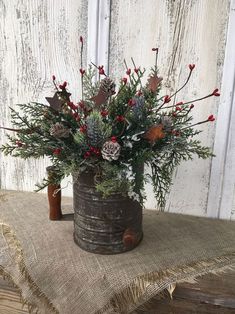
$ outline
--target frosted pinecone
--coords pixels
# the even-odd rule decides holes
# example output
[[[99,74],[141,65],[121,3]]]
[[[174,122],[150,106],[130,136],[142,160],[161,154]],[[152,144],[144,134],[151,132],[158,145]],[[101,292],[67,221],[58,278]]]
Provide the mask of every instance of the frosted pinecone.
[[[93,111],[87,119],[86,121],[87,131],[87,135],[89,142],[90,145],[96,147],[102,144],[107,137],[109,137],[111,133],[111,129],[110,127],[105,125],[99,112]]]
[[[173,122],[172,118],[168,116],[164,115],[166,116],[162,116],[161,118],[161,122],[165,131],[170,131],[172,130]]]
[[[58,138],[65,138],[69,137],[69,136],[71,129],[66,128],[62,123],[57,122],[56,124],[52,125],[52,127],[50,129],[50,135],[55,137]]]
[[[121,147],[118,143],[111,140],[108,141],[106,141],[103,145],[101,152],[103,159],[110,161],[119,159]]]
[[[113,95],[115,92],[115,85],[116,87],[115,83],[109,78],[107,77],[102,80],[101,80],[100,84],[100,88],[103,92],[109,96]]]
[[[137,96],[132,99],[135,101],[135,105],[132,107],[132,111],[136,120],[140,120],[143,119],[144,115],[144,97],[142,96]]]

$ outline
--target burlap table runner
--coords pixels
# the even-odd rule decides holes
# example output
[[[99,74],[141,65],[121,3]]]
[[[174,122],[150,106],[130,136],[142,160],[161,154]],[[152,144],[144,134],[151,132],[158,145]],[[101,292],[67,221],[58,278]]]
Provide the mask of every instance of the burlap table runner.
[[[20,289],[24,300],[31,305],[31,310],[40,313],[85,314],[118,313],[130,313],[153,296],[165,289],[173,283],[192,279],[209,272],[219,272],[235,266],[235,223],[189,216],[145,211],[144,216],[144,238],[140,245],[132,251],[122,254],[110,256],[95,255],[82,250],[73,242],[73,220],[67,220],[52,222],[48,220],[48,207],[46,195],[30,193],[0,191],[0,273],[14,282]],[[72,204],[71,199],[65,198],[63,211],[71,212]]]

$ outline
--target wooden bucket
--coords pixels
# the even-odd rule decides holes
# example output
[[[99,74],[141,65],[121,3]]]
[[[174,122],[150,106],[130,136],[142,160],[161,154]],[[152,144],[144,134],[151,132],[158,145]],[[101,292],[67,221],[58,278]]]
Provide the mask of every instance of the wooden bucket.
[[[74,175],[73,195],[74,215],[74,239],[78,246],[87,251],[102,254],[113,254],[120,253],[131,250],[137,246],[141,240],[143,235],[142,230],[142,208],[139,203],[121,195],[120,193],[114,194],[107,198],[103,198],[95,189],[93,173],[83,173],[77,179]]]

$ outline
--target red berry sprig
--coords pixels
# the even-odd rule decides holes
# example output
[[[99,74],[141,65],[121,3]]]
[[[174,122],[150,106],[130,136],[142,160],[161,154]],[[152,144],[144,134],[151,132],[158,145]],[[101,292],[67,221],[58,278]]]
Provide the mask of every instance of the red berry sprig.
[[[53,155],[60,155],[62,150],[62,148],[57,148],[53,150]]]
[[[209,115],[207,121],[211,122],[215,121],[215,118],[213,114],[211,115]]]

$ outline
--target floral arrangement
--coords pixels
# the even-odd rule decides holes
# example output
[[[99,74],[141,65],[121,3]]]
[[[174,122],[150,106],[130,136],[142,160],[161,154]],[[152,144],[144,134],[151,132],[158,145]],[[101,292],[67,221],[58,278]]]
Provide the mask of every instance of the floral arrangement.
[[[55,76],[52,77],[55,90],[54,97],[45,97],[50,106],[39,103],[18,104],[21,113],[11,108],[12,122],[16,129],[4,128],[15,132],[15,136],[8,135],[9,143],[2,146],[1,150],[6,154],[24,158],[49,156],[57,175],[50,178],[45,178],[41,184],[37,184],[38,191],[51,183],[58,183],[66,176],[72,173],[78,175],[83,172],[90,171],[94,173],[97,190],[105,197],[116,192],[127,194],[142,203],[145,197],[144,192],[144,185],[147,180],[152,183],[159,206],[163,207],[165,203],[165,197],[171,183],[173,170],[183,160],[192,159],[195,153],[200,159],[212,156],[210,149],[201,145],[200,141],[193,137],[201,132],[195,129],[195,125],[215,121],[214,115],[209,115],[205,120],[193,123],[191,114],[195,103],[206,98],[219,95],[218,88],[204,97],[184,102],[177,100],[177,95],[189,81],[195,67],[194,63],[190,64],[188,77],[182,87],[170,95],[159,96],[161,88],[162,78],[158,76],[157,66],[158,48],[152,49],[156,56],[155,64],[148,75],[147,84],[142,83],[146,70],[138,67],[132,58],[133,68],[129,67],[124,59],[126,70],[125,76],[121,79],[117,89],[114,81],[106,75],[104,67],[92,64],[85,70],[82,63],[83,45],[83,38],[80,36],[81,50],[81,99],[77,104],[71,101],[66,82],[58,84]],[[145,164],[149,169],[148,173],[145,172]],[[98,81],[93,79],[98,73]]]

